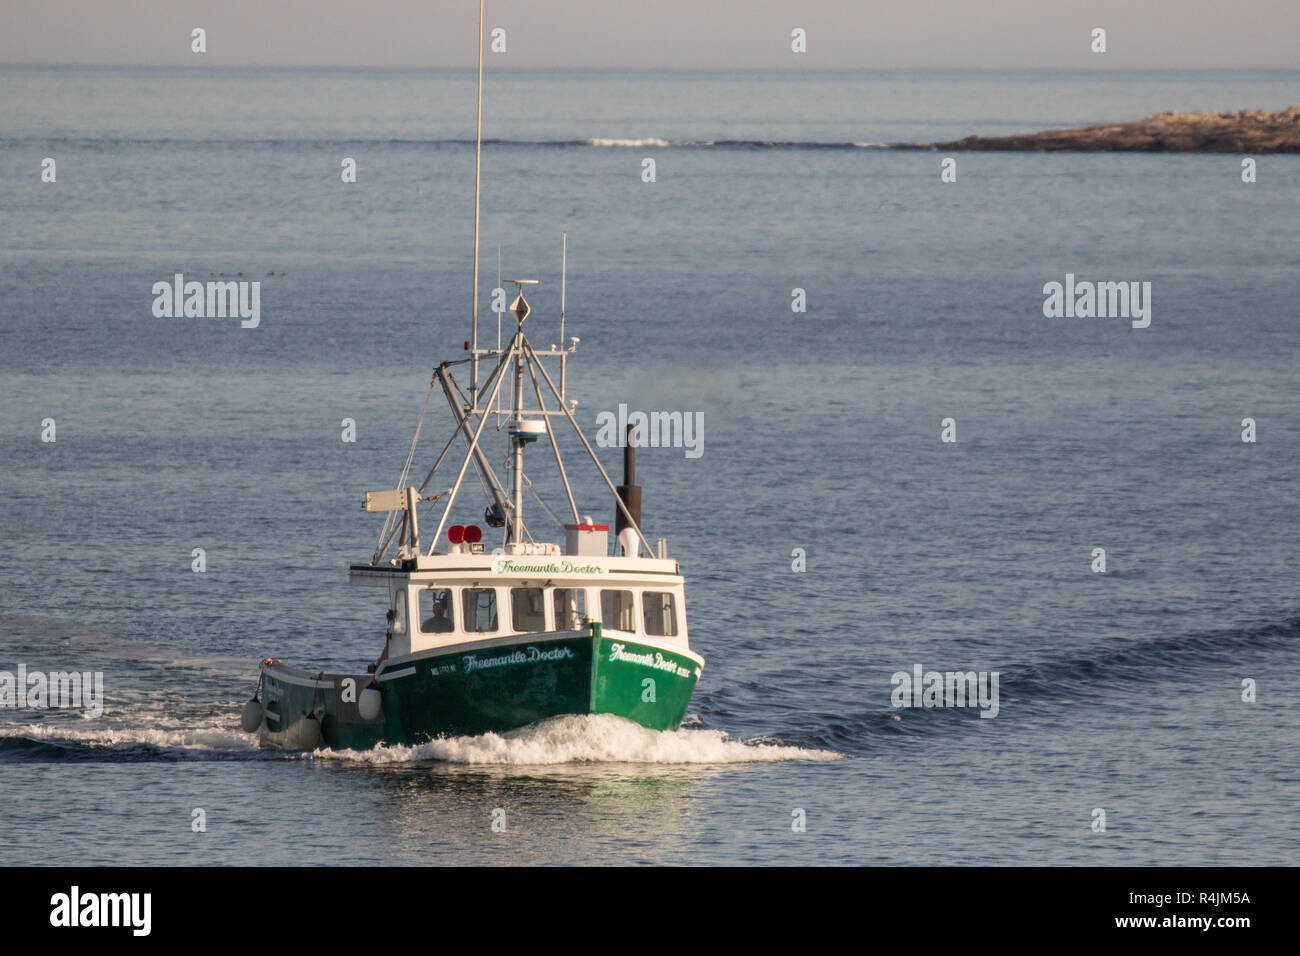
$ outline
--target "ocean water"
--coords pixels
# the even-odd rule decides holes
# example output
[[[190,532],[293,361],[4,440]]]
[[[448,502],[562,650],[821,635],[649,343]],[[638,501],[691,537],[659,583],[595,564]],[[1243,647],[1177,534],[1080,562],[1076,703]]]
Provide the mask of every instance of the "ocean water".
[[[1131,119],[1168,109],[1282,108],[1296,103],[1300,72],[1051,72],[1047,71],[488,72],[485,94],[481,295],[488,337],[499,247],[505,277],[540,278],[529,323],[535,345],[558,343],[561,233],[568,232],[567,333],[582,338],[568,378],[584,428],[615,407],[704,414],[704,454],[648,448],[637,459],[648,537],[666,537],[686,576],[691,643],[709,661],[682,731],[660,735],[611,718],[566,718],[520,732],[352,754],[287,755],[261,750],[237,726],[263,656],[328,668],[371,661],[383,645],[383,609],[371,591],[346,586],[346,564],[370,558],[380,523],[360,510],[361,493],[396,481],[436,362],[458,358],[470,323],[474,77],[465,71],[0,68],[0,669],[103,671],[105,713],[0,709],[0,863],[484,863],[1293,864],[1300,860],[1300,668],[1297,245],[1300,157],[1258,156],[1258,182],[1243,184],[1239,156],[956,154],[958,182],[940,183],[940,154],[864,147]],[[261,281],[261,321],[153,318],[151,286],[176,274]],[[1151,282],[1151,323],[1043,317],[1043,286],[1066,277]],[[970,708],[893,708],[891,674],[916,667],[999,672],[997,718]],[[613,506],[569,444],[581,510],[607,520]],[[447,436],[448,416],[435,395],[415,469],[426,468]],[[340,182],[342,158],[357,160],[357,183]],[[555,488],[537,475],[540,495],[559,514]],[[57,160],[57,182],[39,180],[45,156]],[[341,419],[356,420],[357,442],[340,441]],[[206,550],[207,572],[191,572],[192,548]],[[957,442],[940,441],[943,419],[955,419]]]

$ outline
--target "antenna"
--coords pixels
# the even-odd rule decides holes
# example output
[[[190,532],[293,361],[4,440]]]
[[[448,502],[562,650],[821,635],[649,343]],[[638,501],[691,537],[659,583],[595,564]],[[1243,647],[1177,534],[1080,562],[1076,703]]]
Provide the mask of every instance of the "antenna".
[[[566,355],[563,350],[565,323],[565,299],[567,272],[567,232],[563,232],[562,245],[562,272],[561,295],[560,337],[561,349],[561,402],[563,403],[566,390]]]
[[[477,408],[478,376],[478,279],[479,257],[480,212],[481,143],[482,139],[482,93],[484,0],[480,0],[480,12],[478,34],[478,70],[475,192],[474,215],[473,287],[472,324],[471,377],[470,389],[472,406]]]
[[[524,322],[532,313],[531,305],[526,300],[523,294],[523,286],[539,284],[539,280],[531,279],[513,279],[508,281],[516,285],[518,292],[516,299],[510,305],[508,310],[521,329]]]

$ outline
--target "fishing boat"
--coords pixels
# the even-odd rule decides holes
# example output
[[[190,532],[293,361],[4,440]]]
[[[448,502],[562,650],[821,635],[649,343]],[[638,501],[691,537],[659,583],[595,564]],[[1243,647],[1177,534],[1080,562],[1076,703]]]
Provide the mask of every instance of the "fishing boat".
[[[534,349],[524,328],[533,311],[524,294],[537,280],[510,280],[517,292],[507,314],[515,332],[492,348],[480,347],[478,318],[479,214],[482,131],[482,10],[480,6],[472,319],[466,357],[436,365],[400,479],[393,489],[365,492],[365,509],[386,515],[372,559],[349,566],[349,584],[381,590],[383,648],[375,662],[352,672],[324,672],[269,658],[260,663],[256,692],[241,713],[241,726],[265,745],[292,750],[367,749],[380,744],[415,744],[441,736],[506,732],[560,715],[613,714],[657,731],[679,728],[705,660],[689,647],[683,578],[662,537],[652,549],[641,528],[641,488],[636,483],[633,435],[623,435],[624,481],[616,487],[574,415],[565,373],[580,339],[564,344],[568,235],[561,246],[560,347]],[[526,451],[555,466],[572,521],[562,522],[564,542],[539,540],[524,521],[524,492],[534,486],[524,467]],[[556,436],[570,427],[613,498],[614,534],[579,508]],[[453,418],[450,437],[420,485],[409,482],[433,390],[442,390]],[[498,476],[487,454],[504,424],[509,475]],[[483,512],[461,500],[471,471],[484,494]],[[421,538],[422,509],[425,528],[438,515],[432,539]],[[457,371],[469,373],[467,389],[454,377]]]

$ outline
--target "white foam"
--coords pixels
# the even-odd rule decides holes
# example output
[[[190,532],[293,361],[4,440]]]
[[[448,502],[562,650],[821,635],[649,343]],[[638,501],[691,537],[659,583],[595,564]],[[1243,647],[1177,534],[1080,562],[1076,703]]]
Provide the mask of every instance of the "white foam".
[[[554,718],[517,731],[435,739],[415,746],[379,746],[363,752],[322,750],[312,754],[313,758],[380,764],[434,760],[460,764],[521,766],[581,763],[690,764],[729,764],[797,760],[824,761],[842,759],[845,755],[829,751],[731,739],[724,731],[711,730],[654,731],[614,715],[573,715]]]
[[[325,750],[288,756],[382,765],[426,761],[485,766],[543,766],[608,763],[672,765],[716,765],[799,760],[822,761],[844,759],[845,754],[773,743],[763,739],[747,741],[734,739],[721,730],[687,729],[658,732],[614,715],[568,715],[507,733],[441,738],[414,746],[381,745],[367,751]],[[231,728],[228,721],[187,726],[160,716],[150,727],[79,727],[65,723],[8,724],[0,727],[0,738],[22,738],[108,748],[143,744],[161,748],[203,751],[249,752],[259,750],[257,738]]]

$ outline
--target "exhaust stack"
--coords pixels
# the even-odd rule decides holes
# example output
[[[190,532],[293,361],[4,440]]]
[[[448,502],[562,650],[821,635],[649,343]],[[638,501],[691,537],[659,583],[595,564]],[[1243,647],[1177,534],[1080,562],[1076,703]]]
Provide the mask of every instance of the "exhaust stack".
[[[623,483],[616,487],[616,492],[634,521],[629,522],[621,510],[615,505],[615,534],[623,553],[629,556],[635,556],[639,553],[638,534],[641,524],[641,504],[642,488],[635,483],[635,449],[632,443],[632,426],[628,425],[626,429],[624,451],[624,468]],[[628,530],[626,538],[623,533]]]

